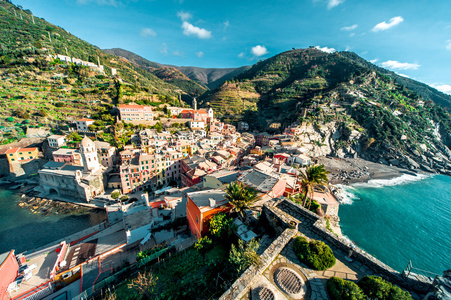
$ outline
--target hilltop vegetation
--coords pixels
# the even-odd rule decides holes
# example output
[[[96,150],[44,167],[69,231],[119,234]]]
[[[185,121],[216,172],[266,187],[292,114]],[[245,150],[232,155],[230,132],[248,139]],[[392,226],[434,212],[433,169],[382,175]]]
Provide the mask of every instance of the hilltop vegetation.
[[[283,128],[293,123],[312,124],[324,139],[317,143],[324,143],[327,135],[321,128],[330,128],[336,133],[330,143],[333,147],[332,151],[351,149],[359,154],[375,160],[383,159],[390,152],[390,159],[410,154],[426,165],[433,165],[424,157],[420,156],[427,152],[441,153],[439,160],[451,157],[451,153],[447,147],[451,147],[451,116],[445,109],[431,101],[434,95],[438,97],[451,98],[441,93],[435,93],[432,89],[428,89],[432,96],[427,99],[393,79],[362,63],[363,59],[352,59],[355,55],[336,53],[329,54],[313,48],[288,51],[257,63],[251,68],[220,87],[204,94],[200,99],[201,105],[213,107],[222,119],[231,122],[245,119],[253,130],[268,130],[271,123],[280,123]]]
[[[129,51],[118,48],[112,49],[105,49],[101,51],[111,54],[121,57],[120,58],[133,64],[137,67],[154,75],[165,82],[169,83],[183,91],[182,99],[191,103],[193,97],[197,97],[203,94],[206,90],[206,87],[192,80],[175,68],[168,66],[164,66],[154,62],[149,61]],[[184,95],[190,96],[188,98]]]
[[[154,75],[139,68],[127,61],[106,53],[94,46],[72,35],[62,28],[53,25],[40,18],[33,16],[31,11],[23,9],[8,2],[0,1],[0,112],[4,118],[0,118],[0,126],[5,126],[12,133],[21,131],[19,135],[9,134],[4,135],[3,144],[23,135],[20,128],[49,125],[53,127],[66,124],[78,118],[86,116],[96,116],[109,124],[114,122],[114,117],[110,113],[113,105],[121,102],[142,101],[158,104],[165,103],[178,105],[178,94],[183,93],[181,89],[160,79]],[[54,58],[56,54],[65,55],[104,66],[104,73],[97,71],[92,68],[64,62]],[[110,76],[112,68],[116,69],[119,77]]]

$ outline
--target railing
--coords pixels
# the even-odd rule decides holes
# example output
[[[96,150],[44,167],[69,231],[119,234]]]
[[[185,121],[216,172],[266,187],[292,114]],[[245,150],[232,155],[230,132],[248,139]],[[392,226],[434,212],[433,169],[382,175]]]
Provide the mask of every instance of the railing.
[[[413,267],[413,265],[411,261],[409,259],[409,262],[406,267],[406,268],[402,273],[403,278],[408,278],[412,271],[413,269],[415,272],[415,273],[431,278],[430,274],[431,276],[432,274],[434,278],[438,276],[440,276],[440,274],[438,274],[428,271]],[[427,275],[428,274],[430,275]]]

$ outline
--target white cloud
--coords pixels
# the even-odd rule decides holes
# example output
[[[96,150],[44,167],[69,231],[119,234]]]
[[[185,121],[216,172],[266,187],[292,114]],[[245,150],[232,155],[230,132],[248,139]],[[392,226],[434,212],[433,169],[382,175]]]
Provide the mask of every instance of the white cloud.
[[[451,85],[445,84],[431,84],[431,86],[444,93],[451,94]]]
[[[335,7],[344,2],[344,0],[328,0],[328,3],[327,8],[329,9],[333,9],[331,8]]]
[[[160,49],[160,53],[164,54],[165,55],[169,54],[168,53],[168,48],[166,43],[162,43],[162,45]]]
[[[254,47],[252,47],[251,52],[254,56],[258,56],[256,57],[262,56],[268,53],[267,48],[264,46],[258,45]]]
[[[368,61],[371,62],[373,64],[374,64],[380,60],[377,58],[373,59]]]
[[[243,52],[239,53],[238,56],[239,58],[243,58],[245,55],[245,53]]]
[[[224,22],[223,23],[224,27],[224,31],[228,30],[227,29],[230,25],[230,24],[228,20]]]
[[[388,61],[382,62],[381,65],[382,67],[392,69],[404,70],[408,70],[410,69],[415,70],[419,68],[420,66],[419,64],[411,63],[402,63],[397,61],[389,60]]]
[[[451,50],[451,40],[447,40],[447,44],[446,48],[447,50]]]
[[[181,11],[177,13],[177,15],[182,21],[186,21],[192,18],[192,16],[189,12],[185,12]]]
[[[358,26],[358,24],[354,24],[354,25],[343,27],[340,29],[343,31],[351,31],[357,28]]]
[[[200,51],[196,53],[196,56],[200,58],[202,58],[204,56],[204,52]]]
[[[349,37],[353,37],[355,34],[356,33],[351,33],[350,32]]]
[[[149,28],[143,28],[140,33],[141,36],[144,37],[155,36],[157,35],[154,30],[153,30]]]
[[[386,22],[385,21],[378,24],[373,27],[372,31],[375,32],[386,30],[390,29],[390,28],[399,24],[405,20],[400,16],[396,16],[396,17],[391,18],[388,23]]]
[[[211,31],[195,26],[186,21],[184,21],[182,25],[183,33],[188,36],[194,35],[202,39],[207,39],[211,38]]]
[[[327,53],[331,53],[336,52],[336,49],[335,48],[331,48],[325,47],[316,46],[315,48],[322,51]]]
[[[174,51],[171,53],[175,56],[184,56],[184,52],[182,51]]]

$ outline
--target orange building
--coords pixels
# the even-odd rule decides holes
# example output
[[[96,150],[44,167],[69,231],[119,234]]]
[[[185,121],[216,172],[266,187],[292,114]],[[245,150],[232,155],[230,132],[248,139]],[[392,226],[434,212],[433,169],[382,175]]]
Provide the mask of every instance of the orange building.
[[[2,300],[11,298],[9,296],[8,289],[9,285],[14,282],[18,274],[19,268],[18,263],[14,254],[14,250],[10,250],[12,251],[6,253],[0,254],[0,299]]]
[[[7,150],[5,153],[9,162],[25,161],[28,160],[37,159],[39,154],[38,148],[34,147],[35,148],[19,148],[15,147],[17,148],[12,148]]]
[[[210,219],[215,215],[221,212],[228,212],[231,210],[232,206],[226,198],[226,193],[218,189],[213,190],[208,190],[190,193],[187,194],[187,217],[190,230],[192,234],[200,238],[208,232]]]

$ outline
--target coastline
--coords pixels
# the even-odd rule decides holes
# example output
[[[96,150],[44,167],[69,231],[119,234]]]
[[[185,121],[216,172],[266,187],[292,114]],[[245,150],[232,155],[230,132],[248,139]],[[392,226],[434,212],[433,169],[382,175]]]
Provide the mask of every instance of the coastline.
[[[349,186],[358,183],[367,183],[372,180],[389,180],[400,177],[404,175],[410,175],[414,176],[421,175],[432,175],[436,173],[431,173],[420,170],[408,170],[383,164],[371,162],[360,158],[347,158],[343,159],[328,157],[318,157],[318,163],[324,165],[326,169],[330,172],[329,176],[329,184],[334,185],[340,185]]]
[[[352,187],[353,185],[366,184],[374,180],[389,181],[406,175],[415,176],[422,175],[426,176],[436,174],[434,173],[430,173],[419,170],[408,170],[379,163],[372,162],[359,158],[344,158],[344,159],[329,157],[318,157],[318,163],[324,165],[327,171],[329,171],[329,183],[332,191],[340,205],[344,204],[347,198],[346,191],[341,187]],[[340,225],[340,219],[338,215],[330,218],[330,227],[337,235],[342,236],[343,235]]]

